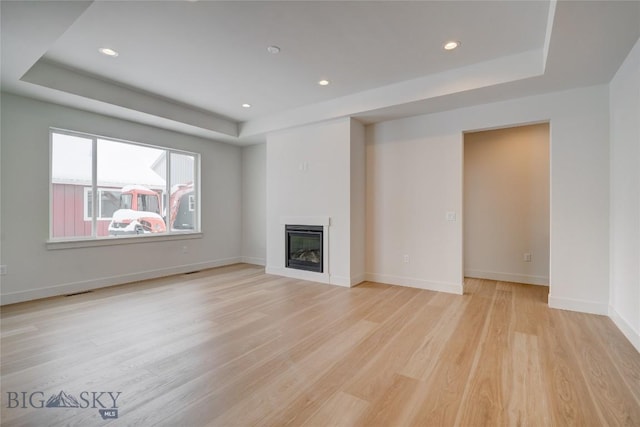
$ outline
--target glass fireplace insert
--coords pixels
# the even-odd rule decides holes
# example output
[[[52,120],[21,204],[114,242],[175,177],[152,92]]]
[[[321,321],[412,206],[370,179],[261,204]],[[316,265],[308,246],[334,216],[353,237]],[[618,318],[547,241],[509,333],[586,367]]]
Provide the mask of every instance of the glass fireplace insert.
[[[323,226],[297,225],[286,225],[285,230],[286,235],[285,238],[286,246],[285,250],[286,262],[286,267],[296,269],[323,273]]]

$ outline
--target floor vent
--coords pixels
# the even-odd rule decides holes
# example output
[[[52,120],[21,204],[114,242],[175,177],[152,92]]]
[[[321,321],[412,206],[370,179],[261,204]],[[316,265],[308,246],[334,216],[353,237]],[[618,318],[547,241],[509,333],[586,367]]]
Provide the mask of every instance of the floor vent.
[[[194,271],[183,273],[186,275],[188,275],[198,273],[201,271],[199,269],[198,271]]]
[[[88,291],[83,291],[75,293],[73,293],[65,295],[65,297],[69,297],[78,295],[90,293],[93,291],[89,290],[86,290]]]

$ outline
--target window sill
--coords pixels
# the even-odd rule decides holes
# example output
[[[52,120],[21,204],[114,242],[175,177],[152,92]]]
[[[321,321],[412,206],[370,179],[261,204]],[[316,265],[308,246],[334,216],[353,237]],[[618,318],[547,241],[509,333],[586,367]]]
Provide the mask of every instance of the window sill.
[[[178,233],[158,235],[134,236],[123,236],[99,238],[99,239],[92,238],[68,240],[48,240],[46,243],[47,250],[71,249],[88,247],[113,246],[129,244],[152,243],[163,241],[185,240],[192,239],[198,239],[203,237],[203,232],[195,232],[193,233]]]

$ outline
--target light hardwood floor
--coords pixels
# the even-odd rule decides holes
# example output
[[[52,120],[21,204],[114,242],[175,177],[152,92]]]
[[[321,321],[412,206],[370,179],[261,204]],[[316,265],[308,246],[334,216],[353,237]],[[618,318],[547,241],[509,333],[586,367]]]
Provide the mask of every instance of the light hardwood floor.
[[[640,355],[606,317],[548,309],[546,303],[548,288],[467,278],[464,296],[370,283],[349,289],[266,275],[260,267],[237,265],[223,268],[104,289],[85,294],[56,298],[2,307],[1,334],[2,426],[106,425],[227,426],[347,426],[489,426],[502,425],[567,426],[640,425]],[[35,406],[62,390],[83,405],[82,392],[122,392],[117,399],[118,419],[103,420],[96,409],[30,407],[6,408],[22,401],[9,393],[41,391],[32,402]],[[110,408],[108,394],[98,400]]]

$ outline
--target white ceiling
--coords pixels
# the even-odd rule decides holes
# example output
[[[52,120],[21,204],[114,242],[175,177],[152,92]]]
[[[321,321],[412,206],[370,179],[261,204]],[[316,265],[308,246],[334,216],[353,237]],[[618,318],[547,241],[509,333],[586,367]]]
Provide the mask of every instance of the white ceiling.
[[[640,2],[546,1],[372,1],[333,2],[329,1],[237,1],[223,2],[185,1],[1,2],[2,90],[179,131],[240,144],[261,141],[266,132],[347,115],[371,122],[537,93],[608,82],[640,35]],[[444,41],[461,40],[462,46],[451,53],[441,49]],[[111,47],[120,53],[116,59],[99,54],[98,47]],[[281,52],[275,55],[266,52],[269,45],[279,45]],[[326,77],[332,84],[322,88],[316,82]],[[250,110],[240,107],[245,102],[252,104]]]

